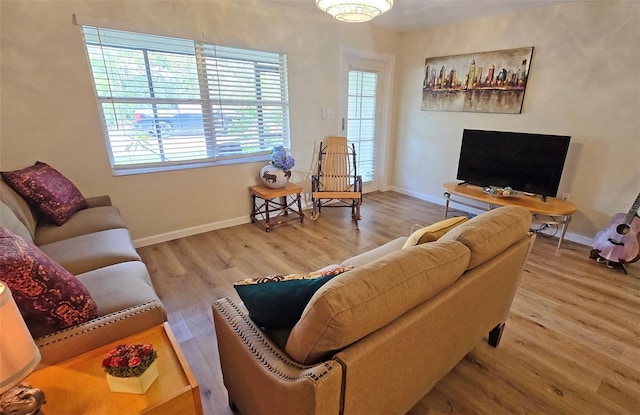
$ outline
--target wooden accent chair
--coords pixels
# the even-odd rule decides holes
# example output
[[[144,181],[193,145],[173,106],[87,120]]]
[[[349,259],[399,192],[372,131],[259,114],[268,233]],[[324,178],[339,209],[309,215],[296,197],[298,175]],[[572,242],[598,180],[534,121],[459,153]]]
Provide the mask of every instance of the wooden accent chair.
[[[320,145],[317,168],[317,174],[312,175],[311,181],[312,187],[312,201],[313,209],[311,218],[314,220],[318,218],[322,207],[351,207],[353,219],[358,230],[358,222],[361,218],[360,213],[360,208],[362,201],[362,177],[357,174],[355,145],[348,145],[346,137],[328,137]]]

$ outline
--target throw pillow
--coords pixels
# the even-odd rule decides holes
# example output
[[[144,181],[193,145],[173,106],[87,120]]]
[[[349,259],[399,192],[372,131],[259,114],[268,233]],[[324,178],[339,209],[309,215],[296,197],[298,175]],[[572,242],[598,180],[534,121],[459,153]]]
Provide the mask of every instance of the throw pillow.
[[[88,207],[86,200],[74,184],[56,170],[45,163],[37,161],[34,165],[24,169],[0,173],[4,180],[31,205],[39,211],[46,217],[57,225],[62,225],[77,211]]]
[[[338,267],[328,270],[317,271],[307,274],[299,274],[279,275],[268,277],[248,278],[234,283],[234,287],[249,312],[249,317],[258,325],[265,328],[292,328],[300,318],[305,307],[315,292],[332,278],[353,268],[354,267]]]
[[[83,284],[75,277],[46,255],[38,248],[21,237],[10,232],[5,227],[0,227],[0,277],[10,289],[18,307],[25,316],[52,325],[68,327],[85,322],[98,316],[96,304]]]
[[[443,220],[428,226],[417,229],[409,236],[402,249],[425,243],[436,241],[450,230],[467,221],[467,217],[461,216],[463,217],[455,217]]]

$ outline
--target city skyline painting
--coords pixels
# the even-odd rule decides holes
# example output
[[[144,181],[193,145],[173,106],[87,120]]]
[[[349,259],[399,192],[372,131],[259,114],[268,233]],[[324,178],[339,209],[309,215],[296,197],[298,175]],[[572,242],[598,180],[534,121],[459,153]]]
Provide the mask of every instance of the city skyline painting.
[[[522,109],[533,51],[533,46],[513,49],[437,57],[426,58],[425,62],[421,111],[447,111],[520,114]]]

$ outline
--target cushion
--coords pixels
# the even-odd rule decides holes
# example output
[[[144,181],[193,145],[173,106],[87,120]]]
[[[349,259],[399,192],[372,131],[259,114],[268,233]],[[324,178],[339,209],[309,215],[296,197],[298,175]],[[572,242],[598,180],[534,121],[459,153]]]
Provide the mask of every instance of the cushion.
[[[85,322],[97,316],[97,306],[87,289],[78,279],[52,260],[34,245],[0,226],[0,276],[10,289],[21,312],[34,319],[53,325],[68,327]]]
[[[340,266],[355,266],[357,267],[362,266],[381,258],[390,253],[400,250],[407,239],[407,237],[399,237],[385,244],[372,249],[363,253],[350,258],[342,262]]]
[[[4,180],[0,179],[0,199],[15,215],[25,226],[31,235],[29,239],[33,240],[38,219],[36,213],[23,198],[10,187]]]
[[[129,261],[108,266],[84,273],[75,276],[92,293],[98,308],[98,312],[100,316],[120,311],[132,307],[154,301],[161,302],[152,284],[147,268],[142,261]]]
[[[27,228],[17,217],[14,213],[4,202],[0,201],[0,226],[2,226],[14,234],[16,234],[22,237],[29,242],[33,242],[31,234]]]
[[[34,240],[37,245],[42,245],[78,236],[102,231],[111,229],[126,228],[126,226],[117,207],[113,206],[101,206],[97,207],[91,207],[77,212],[62,226],[58,226],[48,221],[40,221],[36,229]]]
[[[439,240],[446,241],[459,241],[468,247],[471,252],[471,258],[467,269],[472,269],[497,255],[527,235],[531,226],[532,214],[528,209],[518,206],[505,206],[481,214],[443,235]]]
[[[0,173],[5,181],[32,206],[37,209],[46,217],[58,225],[62,224],[77,211],[87,207],[86,200],[74,184],[56,170],[45,163],[37,161],[33,166],[20,170]]]
[[[405,249],[409,247],[438,240],[442,236],[450,230],[467,221],[467,217],[461,216],[463,217],[455,217],[446,219],[441,221],[418,229],[409,236],[402,248]]]
[[[127,228],[119,228],[92,233],[38,246],[43,252],[67,270],[75,275],[118,263],[130,261],[142,261],[132,242]]]
[[[320,362],[335,353],[395,320],[418,305],[430,299],[448,287],[462,275],[468,263],[470,255],[469,250],[462,243],[453,241],[443,242],[438,241],[394,252],[369,264],[357,268],[328,282],[315,293],[291,332],[284,349],[290,357],[302,364],[312,364]]]
[[[89,290],[97,306],[98,318],[115,313],[121,313],[125,310],[130,310],[143,304],[156,303],[162,310],[162,305],[153,287],[145,263],[138,261],[130,261],[100,268],[99,269],[76,275],[77,279]],[[26,318],[31,333],[35,339],[61,331],[59,328]],[[125,325],[138,326],[138,332],[143,327],[150,327],[144,316],[137,313],[127,315]],[[112,328],[107,329],[103,322],[97,324],[108,330],[117,331],[117,324],[106,324]],[[85,326],[80,330],[90,330],[92,326]],[[124,337],[116,333],[115,339]],[[95,324],[96,320],[87,323],[90,325]]]
[[[249,312],[249,317],[258,325],[265,328],[292,328],[300,317],[309,300],[317,290],[334,277],[353,268],[354,267],[337,267],[330,270],[318,271],[307,274],[299,274],[279,275],[268,277],[250,278],[234,283],[234,287]]]

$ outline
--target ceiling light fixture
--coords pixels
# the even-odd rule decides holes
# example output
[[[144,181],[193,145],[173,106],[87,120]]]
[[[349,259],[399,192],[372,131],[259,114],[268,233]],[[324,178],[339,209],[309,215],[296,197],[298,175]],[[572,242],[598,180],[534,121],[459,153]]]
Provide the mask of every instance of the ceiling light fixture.
[[[317,7],[323,11],[331,15],[336,19],[341,21],[354,23],[370,21],[377,16],[391,9],[393,5],[393,0],[316,0]]]

